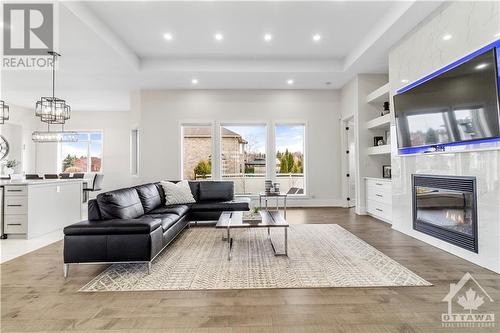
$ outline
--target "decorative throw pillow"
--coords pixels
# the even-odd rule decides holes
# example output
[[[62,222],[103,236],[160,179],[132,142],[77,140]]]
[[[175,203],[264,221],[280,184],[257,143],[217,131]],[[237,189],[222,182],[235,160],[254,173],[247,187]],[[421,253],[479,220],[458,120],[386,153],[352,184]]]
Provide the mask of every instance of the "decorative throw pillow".
[[[188,181],[182,181],[176,184],[171,182],[165,181],[161,181],[161,184],[164,190],[165,194],[166,202],[164,203],[168,206],[170,205],[181,204],[194,203],[196,202],[192,194]]]

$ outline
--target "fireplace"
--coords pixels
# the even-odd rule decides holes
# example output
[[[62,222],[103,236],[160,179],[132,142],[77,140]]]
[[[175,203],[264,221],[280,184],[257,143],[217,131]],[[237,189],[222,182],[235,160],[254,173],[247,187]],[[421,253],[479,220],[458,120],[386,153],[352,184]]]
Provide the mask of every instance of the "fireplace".
[[[477,220],[476,177],[443,176],[424,175],[413,175],[412,181],[413,201],[413,229],[440,239],[463,248],[478,253]]]

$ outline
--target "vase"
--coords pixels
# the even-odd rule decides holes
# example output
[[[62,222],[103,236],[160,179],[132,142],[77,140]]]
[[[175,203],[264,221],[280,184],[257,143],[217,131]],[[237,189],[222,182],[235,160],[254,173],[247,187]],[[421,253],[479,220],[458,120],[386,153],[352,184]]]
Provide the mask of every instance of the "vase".
[[[6,174],[10,176],[11,175],[14,173],[14,169],[12,168],[6,168],[5,170]]]

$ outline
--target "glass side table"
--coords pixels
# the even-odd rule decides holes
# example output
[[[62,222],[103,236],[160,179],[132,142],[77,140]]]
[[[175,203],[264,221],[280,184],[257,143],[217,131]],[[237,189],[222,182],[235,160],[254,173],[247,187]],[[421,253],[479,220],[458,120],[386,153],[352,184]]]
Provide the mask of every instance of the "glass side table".
[[[260,193],[259,194],[259,206],[262,210],[262,199],[264,199],[265,205],[264,207],[266,211],[269,211],[268,206],[268,200],[271,198],[276,200],[276,211],[279,211],[280,209],[279,203],[280,199],[283,199],[283,205],[284,217],[286,220],[287,206],[287,194],[285,193],[268,193],[262,192]]]

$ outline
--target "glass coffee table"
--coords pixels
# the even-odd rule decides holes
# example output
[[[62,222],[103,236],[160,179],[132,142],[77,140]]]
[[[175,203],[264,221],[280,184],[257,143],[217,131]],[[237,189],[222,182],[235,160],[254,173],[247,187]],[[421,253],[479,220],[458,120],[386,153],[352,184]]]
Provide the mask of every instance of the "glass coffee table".
[[[288,244],[288,229],[289,225],[279,212],[275,211],[261,211],[262,221],[258,222],[245,222],[243,219],[243,212],[239,211],[232,212],[223,212],[220,217],[215,227],[221,229],[226,229],[227,235],[221,239],[228,242],[228,260],[231,260],[231,256],[233,240],[231,237],[231,229],[236,228],[267,228],[268,230],[267,234],[275,256],[287,256]],[[271,228],[282,228],[284,232],[284,252],[278,252],[271,238]]]

